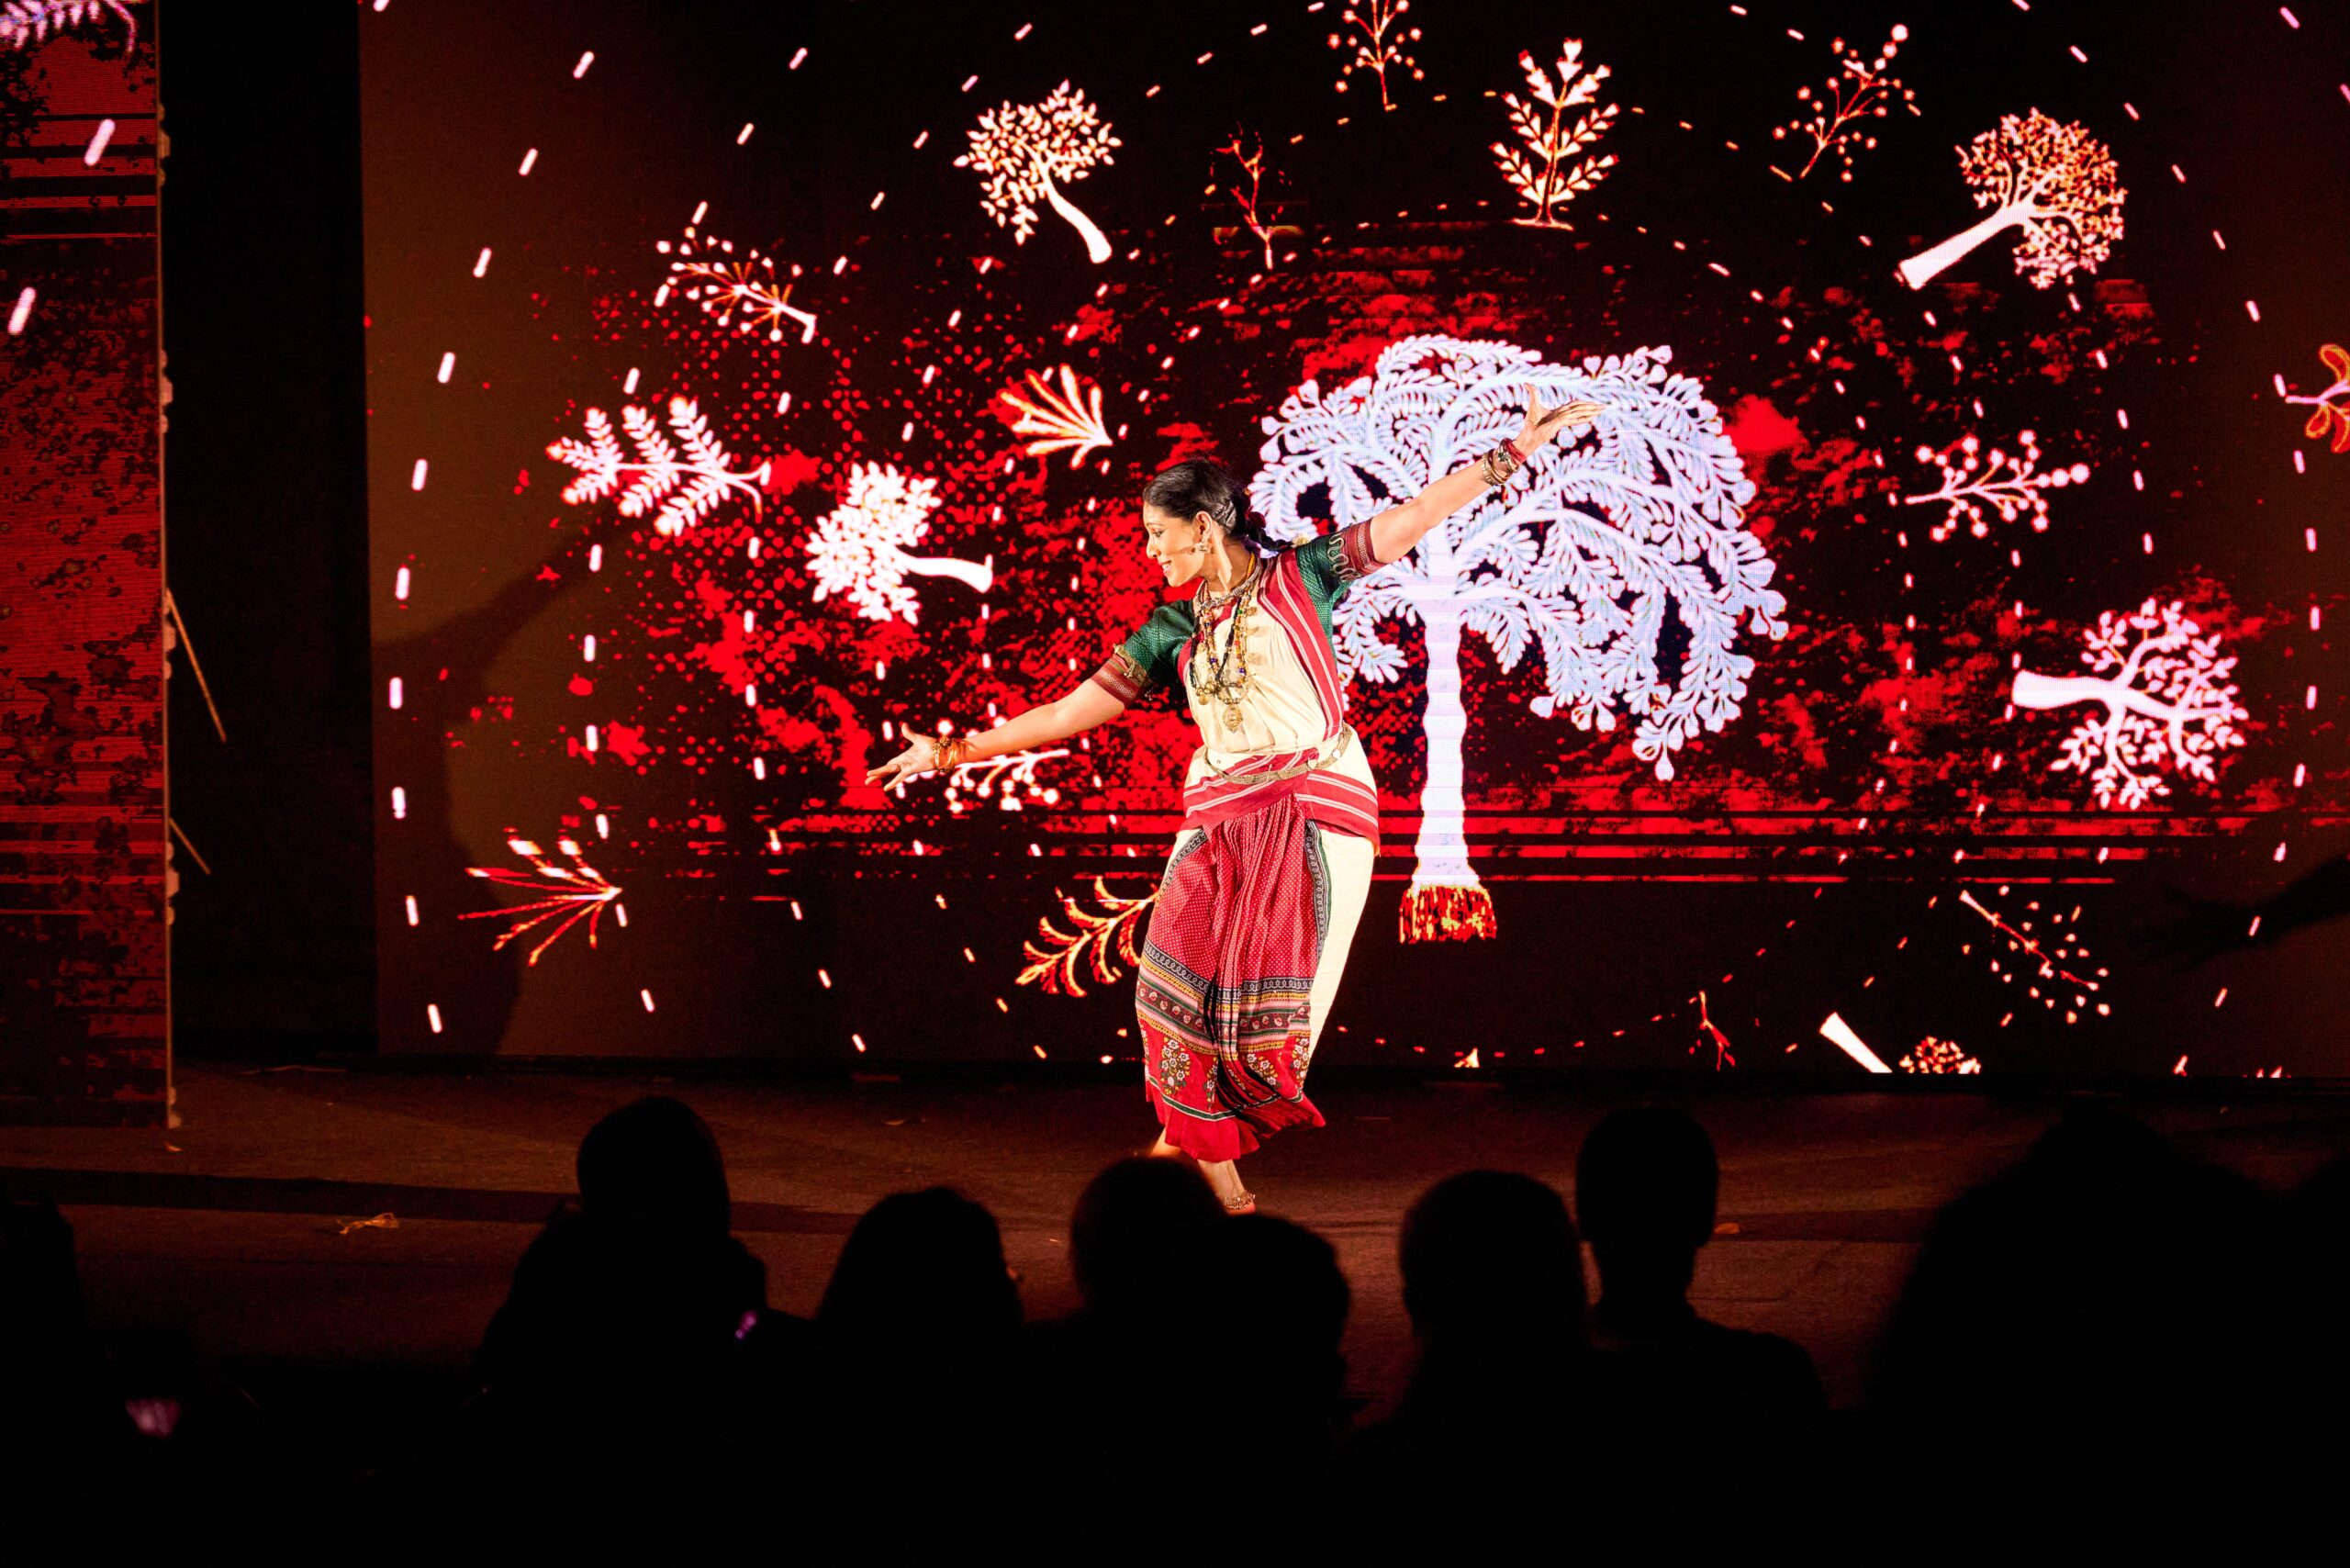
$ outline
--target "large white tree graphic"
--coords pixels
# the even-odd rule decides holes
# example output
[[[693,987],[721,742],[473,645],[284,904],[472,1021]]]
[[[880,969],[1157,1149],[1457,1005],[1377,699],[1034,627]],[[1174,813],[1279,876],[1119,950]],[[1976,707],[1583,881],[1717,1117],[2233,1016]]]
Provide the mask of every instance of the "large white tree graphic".
[[[1959,151],[1961,170],[1977,206],[1990,210],[1978,223],[1899,263],[1897,274],[1917,290],[1981,244],[2008,228],[2019,228],[2021,239],[2014,252],[2015,271],[2041,289],[2069,282],[2077,271],[2096,272],[2123,232],[2122,206],[2125,196],[2111,151],[2080,122],[2060,122],[2034,107],[2025,118],[2009,114]]]
[[[1404,654],[1380,632],[1387,621],[1420,623],[1427,650],[1427,776],[1414,880],[1403,906],[1405,940],[1493,935],[1492,902],[1469,862],[1463,833],[1461,633],[1483,635],[1505,672],[1539,648],[1547,689],[1531,701],[1538,714],[1562,712],[1580,728],[1613,731],[1621,714],[1634,725],[1633,752],[1670,780],[1674,752],[1701,729],[1718,732],[1739,712],[1754,661],[1733,647],[1741,626],[1772,639],[1785,634],[1783,595],[1769,588],[1775,568],[1742,516],[1754,489],[1699,381],[1669,370],[1669,346],[1561,366],[1505,342],[1429,336],[1401,340],[1382,352],[1373,372],[1328,395],[1308,381],[1262,423],[1268,436],[1250,497],[1278,537],[1304,540],[1325,515],[1343,528],[1402,500],[1516,432],[1522,419],[1521,389],[1530,382],[1547,404],[1584,398],[1605,406],[1595,423],[1538,454],[1526,476],[1456,514],[1405,558],[1358,584],[1334,618],[1341,665],[1350,675],[1384,683],[1404,675]]]
[[[2018,709],[2046,711],[2093,701],[2105,711],[2082,719],[2065,738],[2051,771],[2074,770],[2087,778],[2098,807],[2131,810],[2171,791],[2162,774],[2172,770],[2206,782],[2214,780],[2219,753],[2245,744],[2237,723],[2250,715],[2239,703],[2232,655],[2221,656],[2218,634],[2205,635],[2179,603],[2149,599],[2133,612],[2101,612],[2097,626],[2084,630],[2081,657],[2093,675],[2053,677],[2020,669],[2014,677],[2010,698]]]

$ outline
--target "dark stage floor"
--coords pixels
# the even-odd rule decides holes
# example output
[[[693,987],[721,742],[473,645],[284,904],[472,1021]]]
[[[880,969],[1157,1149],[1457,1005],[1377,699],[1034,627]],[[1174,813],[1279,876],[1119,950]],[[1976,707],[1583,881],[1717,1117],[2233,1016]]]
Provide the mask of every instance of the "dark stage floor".
[[[19,1195],[46,1187],[64,1204],[80,1239],[85,1284],[103,1327],[178,1327],[261,1393],[308,1374],[421,1390],[456,1382],[522,1250],[553,1204],[570,1192],[576,1141],[600,1114],[657,1085],[646,1078],[513,1074],[427,1076],[195,1065],[180,1074],[183,1127],[170,1134],[24,1127],[0,1133],[0,1177]],[[1066,1217],[1082,1183],[1103,1163],[1147,1142],[1153,1127],[1136,1087],[957,1082],[780,1084],[659,1081],[707,1116],[729,1158],[739,1235],[768,1265],[776,1305],[810,1312],[854,1218],[882,1193],[934,1183],[957,1185],[996,1212],[1032,1316],[1059,1314],[1074,1300],[1065,1264]],[[2064,1097],[1755,1092],[1694,1103],[1722,1150],[1724,1236],[1702,1256],[1695,1297],[1709,1316],[1795,1338],[1813,1352],[1836,1404],[1860,1397],[1870,1342],[1938,1204],[2017,1156],[2065,1107]],[[1485,1084],[1370,1085],[1327,1071],[1315,1086],[1330,1126],[1280,1138],[1247,1168],[1267,1208],[1310,1224],[1336,1244],[1356,1292],[1348,1347],[1356,1388],[1378,1407],[1392,1394],[1411,1351],[1393,1260],[1397,1218],[1412,1196],[1442,1174],[1480,1164],[1528,1170],[1568,1190],[1578,1140],[1596,1116],[1628,1098]],[[2129,1107],[2200,1155],[2283,1187],[2350,1149],[2350,1099],[2261,1089],[2236,1098],[2150,1099]],[[389,1211],[399,1226],[341,1233],[338,1222]]]

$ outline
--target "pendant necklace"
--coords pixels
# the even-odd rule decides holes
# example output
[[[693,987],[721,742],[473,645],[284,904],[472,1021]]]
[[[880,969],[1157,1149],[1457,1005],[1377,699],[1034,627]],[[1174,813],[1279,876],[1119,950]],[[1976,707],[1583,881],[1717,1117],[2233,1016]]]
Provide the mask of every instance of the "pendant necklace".
[[[1200,619],[1204,624],[1194,652],[1192,684],[1203,707],[1220,701],[1224,705],[1223,724],[1229,733],[1242,729],[1241,702],[1254,680],[1247,666],[1242,647],[1259,572],[1253,563],[1249,576],[1224,596],[1210,596]],[[1230,634],[1221,653],[1210,658],[1214,642],[1214,614],[1228,602],[1232,605]]]

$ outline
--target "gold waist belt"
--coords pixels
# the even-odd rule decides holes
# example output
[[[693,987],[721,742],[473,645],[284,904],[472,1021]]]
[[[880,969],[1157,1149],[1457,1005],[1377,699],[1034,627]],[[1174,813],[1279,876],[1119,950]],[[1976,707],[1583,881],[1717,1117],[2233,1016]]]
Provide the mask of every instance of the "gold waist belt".
[[[1225,781],[1252,787],[1293,778],[1326,767],[1341,757],[1354,735],[1350,726],[1344,726],[1333,739],[1329,755],[1266,773],[1232,775],[1219,767],[1207,755],[1207,747],[1201,748],[1201,756],[1212,772]]]

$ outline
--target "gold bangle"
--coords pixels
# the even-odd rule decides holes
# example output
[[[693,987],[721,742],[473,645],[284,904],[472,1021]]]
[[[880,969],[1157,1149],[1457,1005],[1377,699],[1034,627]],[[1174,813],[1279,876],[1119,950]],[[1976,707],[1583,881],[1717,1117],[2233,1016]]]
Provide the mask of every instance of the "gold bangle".
[[[968,760],[972,744],[968,737],[950,734],[943,737],[933,737],[934,759],[932,771],[943,773],[950,771]]]

